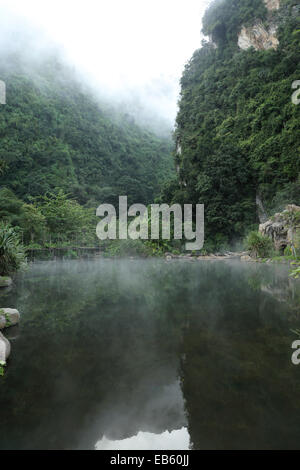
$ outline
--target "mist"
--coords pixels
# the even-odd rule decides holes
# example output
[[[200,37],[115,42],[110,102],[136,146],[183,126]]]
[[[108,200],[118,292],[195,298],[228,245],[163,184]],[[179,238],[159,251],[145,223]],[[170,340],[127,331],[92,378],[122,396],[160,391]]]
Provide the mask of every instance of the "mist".
[[[23,62],[29,64],[57,55],[62,63],[72,68],[72,74],[78,78],[83,85],[91,89],[100,98],[132,115],[137,122],[161,132],[172,129],[176,115],[180,78],[185,64],[201,43],[201,18],[210,1],[206,0],[191,0],[185,2],[166,0],[162,2],[155,0],[151,2],[131,0],[125,2],[120,0],[101,1],[89,0],[82,2],[59,1],[15,0],[1,0],[0,5],[1,16],[0,23],[0,55],[18,51],[22,56]]]

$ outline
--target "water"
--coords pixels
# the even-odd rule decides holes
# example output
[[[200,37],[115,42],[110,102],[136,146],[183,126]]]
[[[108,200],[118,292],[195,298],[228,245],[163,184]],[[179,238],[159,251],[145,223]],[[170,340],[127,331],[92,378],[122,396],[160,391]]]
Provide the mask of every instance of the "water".
[[[1,307],[17,307],[22,314],[21,325],[5,330],[12,343],[12,354],[4,377],[0,379],[0,449],[9,449],[255,449],[300,449],[300,368],[291,363],[291,344],[296,338],[291,329],[300,327],[299,312],[300,296],[298,283],[288,279],[288,268],[236,262],[193,262],[153,260],[37,262],[25,273],[18,276],[14,290],[0,294]]]

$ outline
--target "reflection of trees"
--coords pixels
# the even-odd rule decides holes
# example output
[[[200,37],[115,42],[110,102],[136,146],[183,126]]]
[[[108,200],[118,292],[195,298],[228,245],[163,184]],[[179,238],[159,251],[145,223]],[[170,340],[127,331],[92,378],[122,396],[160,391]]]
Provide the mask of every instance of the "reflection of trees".
[[[100,267],[93,263],[74,263],[38,265],[19,282],[17,301],[12,294],[8,302],[21,310],[23,315],[18,339],[13,343],[13,356],[0,389],[1,417],[0,424],[1,448],[57,448],[92,447],[104,434],[113,439],[121,439],[132,436],[141,430],[159,433],[168,430],[179,429],[185,424],[182,397],[177,377],[178,359],[178,336],[168,317],[170,313],[166,307],[171,295],[170,276],[166,274],[165,291],[157,288],[160,280],[153,275],[160,272],[153,265],[104,262]]]
[[[189,327],[186,331],[182,348],[184,360],[182,364],[182,384],[189,424],[189,430],[194,449],[295,448],[300,449],[299,433],[300,419],[300,378],[298,372],[291,363],[291,345],[290,322],[293,314],[288,305],[283,303],[262,289],[253,289],[253,283],[249,282],[254,275],[257,284],[260,277],[260,285],[276,289],[282,271],[275,272],[272,268],[257,265],[245,271],[230,269],[220,277],[213,290],[215,300],[211,302],[209,294],[204,295],[202,302],[191,311]],[[209,278],[203,292],[209,292],[211,288]],[[288,291],[288,280],[286,286]]]
[[[273,297],[249,284],[250,276],[256,276],[256,285],[274,285],[271,275],[273,267],[227,263],[166,263],[154,260],[136,261],[118,261],[102,260],[98,262],[43,263],[34,265],[34,269],[19,277],[17,288],[5,296],[5,305],[18,308],[23,314],[17,337],[12,342],[12,357],[0,387],[0,448],[91,448],[104,434],[111,439],[125,439],[141,431],[160,433],[166,430],[178,429],[186,424],[182,398],[177,378],[179,371],[191,437],[195,448],[249,447],[253,445],[275,447],[289,438],[291,447],[295,443],[299,426],[299,405],[296,396],[300,392],[295,370],[290,361],[290,310]]]

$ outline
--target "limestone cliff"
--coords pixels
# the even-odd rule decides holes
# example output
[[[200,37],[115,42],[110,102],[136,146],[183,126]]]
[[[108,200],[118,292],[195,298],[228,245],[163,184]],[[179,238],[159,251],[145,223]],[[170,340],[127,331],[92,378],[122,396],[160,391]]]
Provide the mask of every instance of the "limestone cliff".
[[[292,204],[287,206],[285,210],[281,213],[277,213],[268,221],[260,225],[259,229],[260,233],[272,239],[276,250],[282,253],[288,246],[293,254],[299,253],[300,247],[300,207]]]
[[[264,25],[261,20],[256,20],[253,26],[248,27],[242,26],[241,30],[238,36],[238,44],[241,49],[245,50],[251,47],[253,47],[257,50],[277,49],[279,42],[276,36],[277,29],[277,25],[273,23],[272,18],[272,12],[278,10],[280,7],[280,0],[264,0],[265,5],[269,13],[269,22],[268,26]]]
[[[272,25],[268,28],[265,27],[262,22],[259,21],[253,25],[255,26],[247,27],[243,26],[239,34],[238,39],[238,44],[241,49],[245,50],[251,47],[253,47],[257,50],[277,49],[279,42],[276,36],[277,29],[276,25]]]
[[[266,6],[269,11],[278,10],[280,7],[280,0],[264,0],[264,2]]]

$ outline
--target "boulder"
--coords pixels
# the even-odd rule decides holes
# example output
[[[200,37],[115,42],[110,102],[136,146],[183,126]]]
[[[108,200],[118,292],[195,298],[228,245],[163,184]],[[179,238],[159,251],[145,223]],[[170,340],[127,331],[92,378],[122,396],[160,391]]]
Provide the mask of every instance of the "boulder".
[[[7,287],[11,286],[12,283],[12,279],[10,277],[6,276],[0,276],[0,287]]]
[[[286,247],[290,247],[294,254],[299,247],[300,233],[300,207],[292,204],[286,206],[285,210],[281,213],[277,213],[270,219],[259,226],[259,232],[263,235],[269,237],[272,241],[276,250],[282,253]]]
[[[1,308],[0,311],[0,329],[1,329],[18,324],[20,320],[20,314],[18,310],[9,308]]]
[[[6,362],[10,354],[11,350],[10,342],[0,333],[0,361],[2,362]]]
[[[250,257],[252,256],[246,255],[240,257],[241,261],[248,262],[252,262],[253,260],[254,259]]]

